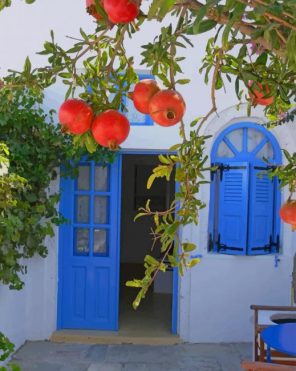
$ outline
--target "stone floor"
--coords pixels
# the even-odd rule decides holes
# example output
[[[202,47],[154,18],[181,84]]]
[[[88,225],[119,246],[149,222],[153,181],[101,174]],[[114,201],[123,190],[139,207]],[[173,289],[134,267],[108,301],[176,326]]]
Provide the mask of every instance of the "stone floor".
[[[133,345],[126,344],[120,345],[114,345],[60,344],[45,341],[47,342],[28,342],[16,352],[13,362],[21,366],[22,371],[239,371],[241,359],[251,359],[252,348],[251,344],[245,343],[221,344],[181,344],[170,346],[155,346]]]

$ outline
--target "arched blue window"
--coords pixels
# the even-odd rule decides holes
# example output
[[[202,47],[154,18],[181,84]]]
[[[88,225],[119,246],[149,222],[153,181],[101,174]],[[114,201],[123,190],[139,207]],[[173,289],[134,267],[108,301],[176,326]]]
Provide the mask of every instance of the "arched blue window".
[[[270,180],[267,173],[269,167],[281,164],[281,151],[277,141],[271,133],[263,127],[257,124],[249,122],[240,122],[232,125],[219,134],[213,146],[211,154],[211,161],[216,170],[211,173],[211,188],[209,230],[209,250],[213,252],[237,255],[256,255],[274,253],[279,250],[279,239],[280,223],[278,215],[280,204],[280,193],[277,179]]]

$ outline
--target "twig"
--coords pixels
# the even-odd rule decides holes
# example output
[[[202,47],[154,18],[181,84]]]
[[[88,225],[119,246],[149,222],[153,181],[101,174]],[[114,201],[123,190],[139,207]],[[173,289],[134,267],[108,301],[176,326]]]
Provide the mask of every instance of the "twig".
[[[199,125],[199,126],[196,131],[197,133],[198,134],[204,122],[208,121],[207,120],[212,114],[213,113],[217,111],[216,100],[215,92],[216,82],[218,77],[219,71],[221,64],[221,60],[223,52],[222,49],[220,49],[216,57],[215,65],[212,82],[211,89],[211,95],[212,107],[205,117],[202,120]]]

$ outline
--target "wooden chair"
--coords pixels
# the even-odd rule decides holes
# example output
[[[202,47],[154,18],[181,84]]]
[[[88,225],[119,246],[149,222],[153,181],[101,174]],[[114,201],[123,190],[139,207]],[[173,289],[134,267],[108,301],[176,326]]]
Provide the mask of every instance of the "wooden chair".
[[[270,363],[260,362],[256,362],[244,361],[241,363],[241,367],[243,370],[254,371],[296,371],[296,366],[288,365],[282,365]]]
[[[253,342],[254,350],[253,348],[254,356],[254,361],[266,362],[266,347],[264,342],[260,335],[260,334],[264,329],[273,324],[264,324],[260,323],[259,318],[259,311],[276,312],[286,312],[287,314],[292,313],[296,313],[296,307],[292,306],[278,306],[256,305],[251,305],[250,309],[254,310],[254,338]],[[273,363],[283,364],[290,365],[296,365],[296,358],[280,352],[271,349],[271,358]]]

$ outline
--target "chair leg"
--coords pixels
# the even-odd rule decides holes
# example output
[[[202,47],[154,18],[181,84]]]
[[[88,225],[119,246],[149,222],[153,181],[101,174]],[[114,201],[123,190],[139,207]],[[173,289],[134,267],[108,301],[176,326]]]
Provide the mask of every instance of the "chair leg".
[[[265,344],[263,340],[259,334],[260,344],[260,356],[259,358],[260,362],[265,362]]]

